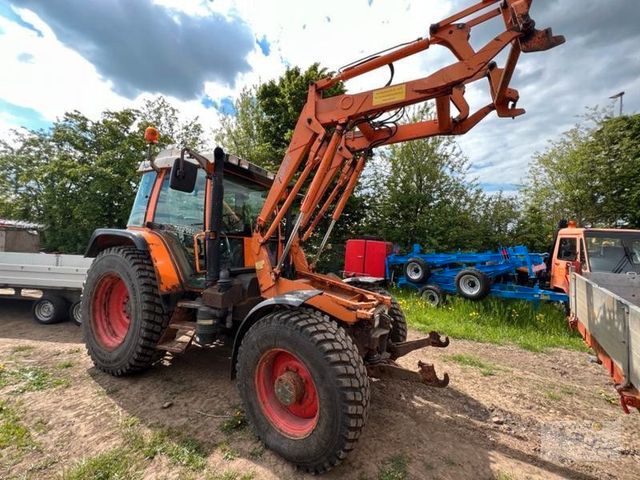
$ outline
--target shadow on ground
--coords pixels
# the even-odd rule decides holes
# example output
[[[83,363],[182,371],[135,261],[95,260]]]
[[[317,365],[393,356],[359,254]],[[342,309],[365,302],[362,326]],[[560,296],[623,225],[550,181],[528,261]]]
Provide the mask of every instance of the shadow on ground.
[[[453,387],[438,389],[397,381],[375,381],[372,385],[372,401],[367,425],[355,449],[343,464],[327,474],[322,478],[378,478],[380,466],[385,459],[401,456],[409,460],[409,478],[496,479],[494,460],[497,454],[525,465],[523,469],[543,478],[552,474],[566,478],[595,478],[554,463],[544,461],[537,454],[528,454],[495,441],[491,428],[491,412],[475,400]],[[224,418],[238,409],[240,402],[235,385],[229,378],[230,350],[225,348],[210,350],[196,348],[173,360],[171,365],[160,365],[140,375],[126,378],[115,378],[91,368],[89,374],[108,396],[127,412],[151,428],[169,428],[201,441],[211,453],[221,444],[229,444],[254,470],[258,469],[258,478],[301,478],[306,477],[269,451],[257,459],[252,453],[261,446],[248,429],[228,435],[220,431]],[[171,401],[171,408],[161,408]]]
[[[82,339],[81,328],[70,322],[66,321],[61,323],[50,325],[39,325],[32,317],[31,312],[33,301],[28,299],[22,299],[6,298],[0,297],[0,340],[1,338],[66,343],[81,343]]]

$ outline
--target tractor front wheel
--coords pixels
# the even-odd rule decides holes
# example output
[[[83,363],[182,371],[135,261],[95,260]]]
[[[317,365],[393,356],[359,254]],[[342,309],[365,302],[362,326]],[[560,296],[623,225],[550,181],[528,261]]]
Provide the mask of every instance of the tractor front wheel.
[[[88,272],[82,295],[81,312],[83,334],[88,352],[97,368],[113,375],[118,376],[142,370],[150,366],[158,357],[158,352],[155,348],[166,325],[167,321],[158,291],[154,267],[147,252],[140,251],[133,247],[113,247],[105,250],[99,254],[92,264]]]
[[[237,368],[238,387],[247,416],[260,439],[272,450],[304,470],[313,473],[321,473],[337,465],[354,446],[365,423],[369,401],[369,382],[363,362],[354,344],[345,331],[327,317],[317,312],[301,309],[286,309],[268,314],[251,327],[243,339],[239,350]]]

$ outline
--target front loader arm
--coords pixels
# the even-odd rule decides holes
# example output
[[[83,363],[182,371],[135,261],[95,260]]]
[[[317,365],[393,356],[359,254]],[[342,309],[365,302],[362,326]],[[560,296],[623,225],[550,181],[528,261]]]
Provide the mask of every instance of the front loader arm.
[[[508,87],[520,53],[547,50],[563,43],[564,37],[552,35],[551,30],[537,30],[529,15],[531,0],[484,0],[430,27],[430,38],[421,38],[380,55],[370,57],[345,68],[337,74],[310,85],[307,100],[294,130],[291,141],[256,224],[253,240],[258,278],[263,295],[269,297],[310,284],[323,283],[337,303],[352,311],[360,311],[359,302],[383,297],[372,294],[363,298],[339,285],[338,281],[315,274],[312,270],[317,258],[309,265],[302,249],[302,242],[308,240],[321,219],[333,208],[330,226],[322,242],[322,248],[354,189],[358,177],[373,149],[380,146],[438,135],[459,135],[467,132],[494,110],[499,117],[514,117],[525,113],[524,109],[516,108],[519,92]],[[339,82],[348,80],[407,57],[429,49],[434,44],[451,50],[457,61],[423,78],[363,92],[323,98],[323,92]],[[380,115],[434,99],[437,113],[433,120],[398,125],[398,118],[381,122]],[[298,214],[279,261],[272,265],[266,243],[276,232],[281,221],[296,202],[300,202]],[[476,52],[469,42],[472,28],[497,17],[501,18],[504,30]],[[472,113],[465,97],[466,84],[487,79],[492,102]],[[290,256],[296,272],[296,280],[282,277],[284,261]],[[503,67],[498,67],[493,59],[508,46],[510,50]]]

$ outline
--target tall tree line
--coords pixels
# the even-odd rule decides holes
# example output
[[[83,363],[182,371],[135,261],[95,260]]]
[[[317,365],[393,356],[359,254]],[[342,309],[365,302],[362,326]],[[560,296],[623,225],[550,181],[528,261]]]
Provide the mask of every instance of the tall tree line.
[[[548,148],[535,156],[519,196],[485,193],[469,172],[469,162],[452,137],[434,137],[382,148],[369,160],[360,182],[332,236],[332,246],[325,255],[325,267],[336,271],[343,260],[341,247],[348,238],[371,236],[388,239],[407,249],[415,242],[430,250],[480,250],[521,243],[535,250],[547,249],[559,218],[573,218],[582,224],[640,227],[640,114],[613,118],[596,109],[574,128],[549,144]],[[152,123],[162,132],[161,146],[175,143],[198,148],[208,143],[198,118],[180,122],[177,110],[161,97],[138,108],[104,112],[99,120],[92,121],[79,112],[69,112],[48,131],[16,133],[12,141],[0,141],[0,218],[17,218],[45,224],[44,246],[48,251],[82,252],[94,228],[125,226],[138,182],[137,165],[144,156],[143,130]],[[235,102],[235,114],[224,116],[213,140],[227,150],[275,171],[287,147],[310,83],[331,73],[316,64],[307,69],[289,68],[279,79],[244,89]],[[404,121],[432,119],[431,107],[409,108]],[[344,93],[344,85],[338,84],[327,95]],[[319,240],[318,234],[311,239],[308,250],[313,251]],[[326,223],[318,228],[321,234]]]

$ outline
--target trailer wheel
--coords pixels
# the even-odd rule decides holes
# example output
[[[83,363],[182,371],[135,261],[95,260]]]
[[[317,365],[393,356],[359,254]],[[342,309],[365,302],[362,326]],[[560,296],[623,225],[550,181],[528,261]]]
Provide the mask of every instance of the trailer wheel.
[[[146,369],[158,359],[160,353],[155,348],[168,322],[158,291],[155,271],[148,253],[127,246],[110,248],[101,252],[94,261],[89,269],[83,291],[81,308],[83,333],[88,352],[97,368],[113,375],[118,376]]]
[[[391,307],[388,312],[392,320],[391,330],[389,334],[389,339],[394,343],[399,343],[407,341],[408,330],[406,318],[397,300],[391,295],[389,291],[382,287],[361,282],[351,282],[350,285],[369,291],[391,297]]]
[[[404,273],[407,280],[413,283],[421,284],[426,282],[430,275],[430,269],[424,260],[417,258],[411,258],[404,264]]]
[[[365,423],[369,401],[369,382],[363,362],[354,344],[345,331],[327,317],[315,311],[300,309],[286,309],[269,313],[252,326],[243,339],[238,354],[237,368],[238,388],[248,418],[256,433],[267,447],[305,471],[319,474],[337,465],[354,446]]]
[[[491,286],[491,280],[487,275],[476,269],[470,268],[460,271],[455,278],[455,283],[458,294],[464,298],[471,300],[480,300],[486,297],[489,293]]]
[[[34,302],[32,309],[32,313],[33,317],[38,323],[46,325],[58,323],[65,319],[68,307],[65,299],[59,296],[54,295],[44,294],[41,298]]]
[[[441,288],[435,285],[427,285],[419,291],[420,297],[426,302],[433,307],[438,307],[442,306],[445,300],[445,295]]]
[[[81,301],[79,300],[72,303],[69,309],[69,318],[72,322],[78,326],[82,326],[82,320]]]

